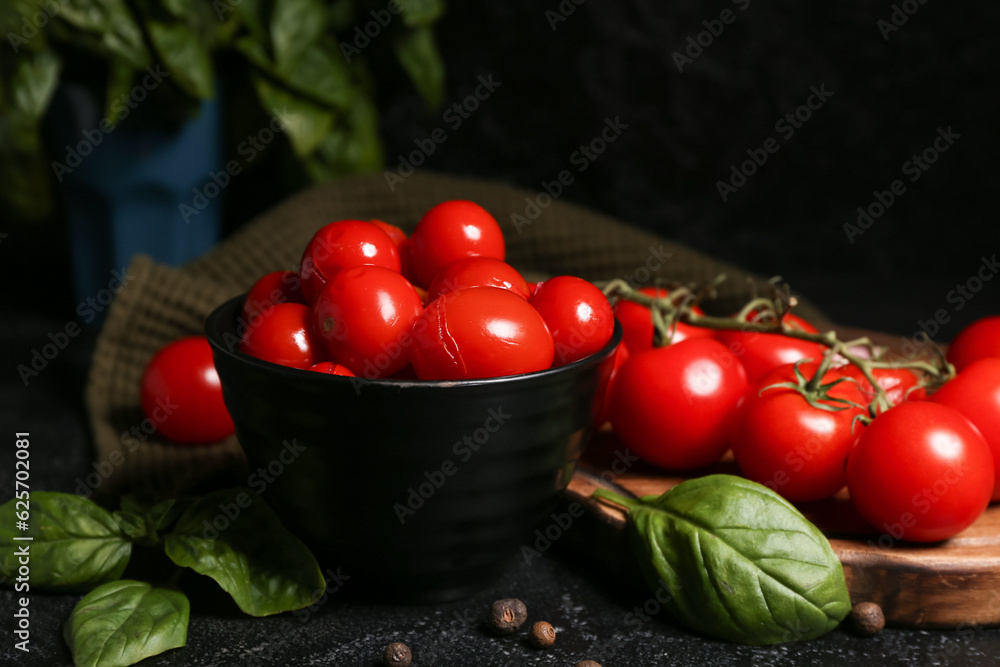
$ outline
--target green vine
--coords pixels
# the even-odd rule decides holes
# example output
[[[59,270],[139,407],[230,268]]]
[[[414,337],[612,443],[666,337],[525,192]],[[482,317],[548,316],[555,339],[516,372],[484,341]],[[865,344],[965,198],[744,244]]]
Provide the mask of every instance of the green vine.
[[[886,393],[877,381],[873,371],[880,368],[907,368],[927,377],[921,384],[937,386],[956,376],[955,368],[947,362],[943,350],[931,341],[933,359],[904,358],[897,360],[886,360],[882,351],[867,337],[843,341],[834,330],[815,333],[790,325],[784,318],[798,303],[779,278],[771,281],[772,293],[771,297],[756,297],[747,302],[735,315],[727,317],[705,315],[694,311],[693,307],[715,295],[715,289],[726,277],[720,275],[705,289],[698,291],[683,286],[672,289],[663,297],[649,296],[633,288],[624,280],[612,280],[603,287],[604,292],[612,302],[624,299],[650,308],[655,333],[654,344],[668,345],[679,323],[715,330],[726,330],[781,335],[822,345],[827,349],[814,374],[795,387],[812,403],[824,397],[830,385],[821,383],[823,378],[839,357],[859,369],[874,391],[874,398],[868,406],[868,421],[893,405]],[[867,357],[854,352],[859,348],[867,350]]]

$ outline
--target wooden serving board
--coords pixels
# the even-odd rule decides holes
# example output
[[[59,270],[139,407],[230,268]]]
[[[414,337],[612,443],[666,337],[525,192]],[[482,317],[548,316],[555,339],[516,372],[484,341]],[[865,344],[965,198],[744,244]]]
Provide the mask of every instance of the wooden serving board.
[[[834,551],[842,561],[852,603],[871,601],[881,606],[888,624],[901,627],[950,628],[1000,624],[1000,503],[993,503],[971,527],[945,542],[925,545],[897,541],[870,528],[851,504],[846,489],[830,500],[797,505],[804,515],[827,535]],[[625,511],[590,497],[596,488],[605,488],[627,496],[659,495],[686,478],[631,459],[626,446],[608,429],[595,435],[568,487],[565,504],[577,502],[584,506],[583,530],[567,531],[566,538],[576,550],[584,550],[598,566],[619,574],[635,570],[624,535]],[[717,473],[740,474],[730,454],[720,462],[698,472],[698,476]]]

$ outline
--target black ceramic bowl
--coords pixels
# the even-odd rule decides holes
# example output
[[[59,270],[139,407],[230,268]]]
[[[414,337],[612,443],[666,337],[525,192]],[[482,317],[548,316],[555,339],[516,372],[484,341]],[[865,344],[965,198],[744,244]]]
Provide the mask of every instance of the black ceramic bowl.
[[[285,367],[238,352],[238,319],[243,297],[237,297],[217,308],[207,319],[206,329],[230,414],[256,486],[287,527],[311,546],[324,568],[340,568],[354,590],[399,602],[432,602],[467,597],[490,582],[519,547],[534,544],[533,531],[548,520],[590,436],[596,407],[602,398],[622,329],[617,323],[612,340],[600,352],[570,365],[524,375],[465,381],[362,380]]]

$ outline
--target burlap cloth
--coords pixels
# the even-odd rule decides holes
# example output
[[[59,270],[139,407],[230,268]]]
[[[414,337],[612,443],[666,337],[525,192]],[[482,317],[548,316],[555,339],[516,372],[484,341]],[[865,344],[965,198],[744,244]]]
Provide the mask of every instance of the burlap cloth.
[[[167,342],[186,335],[202,333],[206,316],[220,303],[247,290],[265,272],[296,268],[304,246],[319,227],[337,218],[381,219],[411,231],[425,211],[444,199],[466,199],[478,202],[494,215],[505,232],[508,262],[531,276],[571,274],[595,281],[628,276],[651,285],[656,278],[704,284],[722,272],[728,276],[711,311],[731,312],[750,296],[753,281],[766,294],[765,280],[676,243],[560,200],[551,202],[530,224],[514,224],[512,214],[526,215],[527,199],[534,201],[539,193],[487,181],[423,173],[413,174],[391,192],[382,174],[348,178],[307,190],[259,216],[207,254],[178,269],[161,265],[137,255],[128,269],[129,280],[112,305],[98,339],[85,396],[96,449],[95,462],[76,492],[109,497],[133,488],[162,492],[195,490],[224,476],[226,483],[245,483],[245,461],[235,437],[208,447],[180,447],[145,432],[138,394],[141,373],[154,353]],[[799,312],[818,323],[826,320],[805,302]],[[655,269],[648,278],[642,267]]]

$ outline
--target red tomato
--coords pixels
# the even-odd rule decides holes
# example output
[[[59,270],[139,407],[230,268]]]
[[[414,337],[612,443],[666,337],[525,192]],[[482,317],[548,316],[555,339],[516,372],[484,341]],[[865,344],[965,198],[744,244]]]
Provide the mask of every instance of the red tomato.
[[[978,359],[994,357],[1000,357],[1000,316],[990,316],[978,320],[963,329],[956,337],[949,347],[946,355],[949,362],[960,372]]]
[[[1000,358],[984,358],[970,364],[953,379],[945,384],[931,397],[931,401],[951,407],[964,415],[980,432],[990,447],[993,455],[997,484],[993,491],[992,500],[1000,500]]]
[[[601,427],[611,419],[611,410],[612,398],[614,393],[616,380],[620,369],[630,356],[628,349],[622,341],[616,349],[612,371],[609,376],[605,391],[605,395],[595,423],[595,428]]]
[[[770,488],[792,502],[813,501],[832,496],[846,484],[845,464],[850,450],[863,428],[863,424],[854,422],[854,417],[866,414],[864,407],[847,407],[835,401],[818,400],[822,404],[846,410],[829,411],[814,407],[795,389],[772,386],[778,383],[796,381],[793,363],[772,370],[750,386],[734,420],[732,431],[732,449],[737,463],[746,477]],[[831,398],[848,400],[860,406],[867,405],[866,397],[856,384],[846,381],[833,386],[828,393]],[[819,364],[806,363],[798,367],[807,380],[815,374]],[[829,369],[821,380],[824,384],[844,376],[838,371]]]
[[[353,377],[356,375],[343,365],[327,361],[324,362],[320,362],[310,367],[309,370],[328,374],[342,376]]]
[[[419,316],[423,308],[420,298],[413,286],[400,274],[387,268],[375,266],[357,266],[337,272],[316,300],[313,307],[313,328],[325,342],[329,356],[359,376],[371,379],[388,376],[400,370],[409,363],[412,340],[410,329]]]
[[[876,368],[871,371],[878,383],[886,393],[888,398],[895,407],[905,401],[918,401],[926,399],[926,390],[919,385],[920,379],[914,371],[906,368]],[[875,392],[859,368],[852,363],[839,369],[843,375],[854,379],[865,395],[865,404],[869,403],[875,398]]]
[[[553,337],[555,353],[554,365],[560,366],[582,359],[602,349],[610,340],[614,332],[614,316],[611,306],[603,292],[591,283],[575,276],[556,276],[539,284],[530,299],[530,303],[544,319]]]
[[[436,275],[428,290],[428,300],[432,301],[445,293],[468,287],[487,286],[507,289],[527,299],[530,294],[528,284],[517,270],[505,262],[491,257],[468,257],[450,263]]]
[[[388,235],[395,245],[400,258],[401,274],[408,279],[411,283],[415,280],[410,253],[409,239],[404,231],[399,227],[377,219],[372,219],[370,222],[380,228]]]
[[[387,268],[398,273],[401,269],[399,253],[392,239],[378,226],[370,222],[358,220],[342,220],[327,224],[318,231],[309,242],[302,256],[299,273],[303,281],[303,292],[307,300],[312,303],[332,277],[342,269],[364,265],[374,265]]]
[[[509,290],[493,287],[472,287],[447,293],[430,304],[412,330],[415,342],[411,359],[416,375],[423,380],[451,380],[493,377],[526,373],[551,367],[554,351],[552,336],[540,314],[524,299]]]
[[[270,362],[292,367],[306,369],[316,364],[324,358],[321,345],[312,332],[310,321],[310,307],[295,302],[275,305],[271,312],[257,324],[246,329],[241,340],[240,349],[244,353]]]
[[[993,492],[995,475],[992,454],[982,435],[957,410],[938,404],[924,401],[902,404],[877,417],[866,429],[849,455],[847,466],[847,478],[850,495],[857,509],[870,524],[893,538],[922,542],[940,541],[956,535],[974,522],[986,508]]]
[[[753,383],[773,368],[805,359],[820,360],[827,348],[821,344],[800,340],[779,334],[765,334],[754,331],[732,331],[720,330],[715,332],[715,337],[740,359],[746,371],[749,382]],[[790,328],[813,333],[817,331],[809,322],[789,312],[783,319]],[[750,321],[759,321],[760,313],[751,314]]]
[[[249,326],[254,325],[261,314],[266,314],[275,305],[281,303],[307,303],[302,290],[302,281],[296,272],[287,270],[268,273],[256,281],[249,291],[243,305],[242,314],[244,323]]]
[[[220,440],[234,433],[234,425],[224,403],[221,383],[215,368],[211,348],[204,335],[183,338],[168,344],[158,351],[145,368],[140,384],[140,402],[145,415],[165,438],[184,444],[209,444]]]
[[[647,462],[664,468],[680,470],[702,467],[718,460],[726,450],[729,421],[747,386],[745,372],[732,354],[718,342],[709,338],[693,338],[674,344],[631,355],[618,373],[612,398],[611,416],[613,427],[623,441]]]
[[[630,353],[635,354],[653,348],[654,328],[650,309],[637,303],[622,299],[614,305],[614,313],[621,324],[623,329],[623,340]],[[671,342],[676,343],[689,338],[699,337],[710,338],[714,336],[713,330],[679,322]],[[645,287],[638,290],[643,294],[653,297],[663,297],[668,295],[669,291],[663,288]],[[698,315],[704,315],[704,311],[695,305],[691,310]]]
[[[429,286],[437,273],[452,262],[466,257],[477,256],[493,257],[502,261],[505,257],[505,246],[502,233],[496,221],[485,209],[471,201],[453,200],[443,202],[430,209],[419,222],[411,236],[410,243],[411,256],[418,284],[425,287]]]

